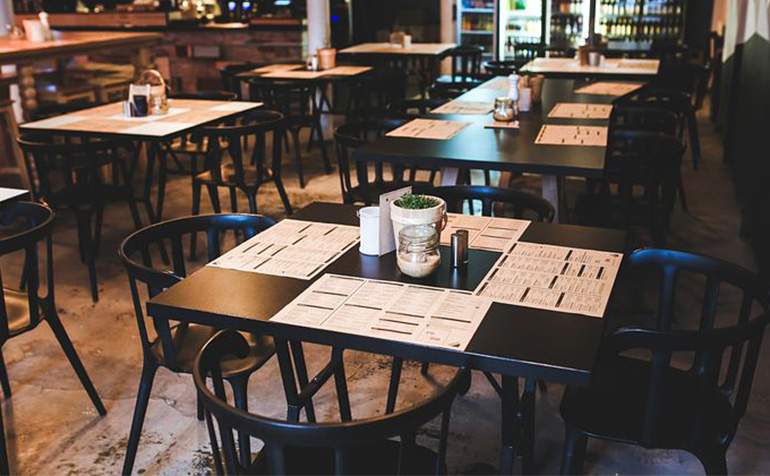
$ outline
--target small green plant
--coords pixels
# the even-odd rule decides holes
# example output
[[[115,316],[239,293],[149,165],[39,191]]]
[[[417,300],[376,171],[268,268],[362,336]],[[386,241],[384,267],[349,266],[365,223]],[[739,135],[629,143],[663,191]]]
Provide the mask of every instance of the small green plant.
[[[395,205],[401,208],[414,210],[421,209],[429,209],[438,206],[440,202],[435,198],[423,195],[416,195],[408,193],[395,200]]]

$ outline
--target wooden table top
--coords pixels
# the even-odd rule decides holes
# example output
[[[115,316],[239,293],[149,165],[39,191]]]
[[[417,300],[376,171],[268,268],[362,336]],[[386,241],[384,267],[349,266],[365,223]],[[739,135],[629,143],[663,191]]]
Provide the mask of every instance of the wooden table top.
[[[547,79],[544,83],[542,93],[542,103],[533,107],[530,112],[521,113],[519,117],[520,126],[518,130],[485,128],[485,124],[493,122],[492,115],[465,115],[429,114],[422,117],[471,123],[449,140],[438,140],[383,136],[366,144],[354,152],[357,160],[420,165],[425,167],[446,168],[466,168],[535,173],[551,175],[568,175],[599,178],[603,175],[606,147],[596,146],[549,145],[535,144],[535,140],[543,124],[590,126],[607,126],[609,121],[605,119],[576,119],[547,117],[549,113],[559,102],[610,104],[616,96],[610,96],[575,93],[575,89],[586,83],[566,79]],[[492,105],[496,97],[507,96],[507,78],[499,77],[486,82],[456,99],[462,101],[485,102]]]
[[[141,118],[128,118],[124,116],[123,107],[121,102],[104,105],[38,121],[25,123],[19,126],[22,131],[49,131],[61,134],[80,134],[113,136],[126,136],[134,138],[164,139],[169,138],[206,124],[261,107],[262,103],[255,102],[235,101],[231,102],[202,100],[169,99],[169,113],[162,115],[153,115]]]
[[[347,54],[372,54],[426,56],[439,56],[456,47],[456,43],[413,43],[410,47],[406,48],[384,42],[382,43],[364,43],[343,49],[338,53]]]
[[[270,321],[273,316],[314,282],[207,266],[147,302],[148,315],[182,321],[263,333],[291,340],[297,340],[457,366],[578,385],[587,385],[594,367],[606,320],[588,316],[494,303],[487,313],[466,350],[462,352],[328,330],[294,326]],[[396,269],[395,251],[380,257],[360,254],[357,246],[350,249],[325,269],[323,273],[330,273],[456,289],[472,290],[500,257],[498,252],[470,249],[468,271],[452,270],[448,259],[443,259],[439,271],[425,279],[408,278]],[[533,222],[519,241],[620,252],[624,249],[626,235],[623,231]],[[293,215],[292,219],[351,225],[358,225],[355,206],[316,202]],[[449,248],[442,245],[443,258],[448,258]]]
[[[4,64],[26,62],[78,54],[93,51],[114,48],[125,48],[147,46],[158,42],[162,39],[162,35],[158,33],[100,32],[70,32],[54,31],[54,41],[36,42],[29,41],[25,38],[0,38],[0,63]]]
[[[569,75],[573,77],[580,76],[589,76],[600,77],[604,76],[619,77],[634,77],[655,76],[659,71],[660,61],[656,59],[605,59],[602,65],[598,66],[581,65],[579,60],[570,58],[536,58],[520,68],[520,72],[524,74]]]

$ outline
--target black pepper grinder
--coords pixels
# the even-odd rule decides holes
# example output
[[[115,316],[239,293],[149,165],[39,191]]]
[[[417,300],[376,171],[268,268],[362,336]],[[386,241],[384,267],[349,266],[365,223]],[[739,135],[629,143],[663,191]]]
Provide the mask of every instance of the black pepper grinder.
[[[468,251],[469,231],[461,229],[451,235],[451,262],[452,268],[466,268],[468,261]]]

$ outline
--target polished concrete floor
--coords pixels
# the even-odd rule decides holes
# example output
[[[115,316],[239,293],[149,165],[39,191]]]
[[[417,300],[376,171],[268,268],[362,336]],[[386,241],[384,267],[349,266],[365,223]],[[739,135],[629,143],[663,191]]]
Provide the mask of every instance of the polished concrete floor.
[[[141,349],[126,277],[116,254],[118,244],[131,230],[128,212],[121,204],[107,210],[98,267],[101,298],[97,305],[90,301],[85,267],[79,262],[74,221],[66,212],[58,218],[55,234],[57,300],[62,319],[108,409],[107,417],[98,416],[49,330],[45,325],[4,345],[3,350],[14,393],[1,403],[13,472],[23,474],[117,474],[121,469],[141,368]],[[678,210],[673,220],[668,246],[706,253],[753,268],[755,263],[749,246],[739,237],[739,209],[728,170],[722,165],[720,138],[705,119],[700,126],[704,155],[701,169],[695,173],[688,164],[684,170],[690,209],[688,213]],[[191,377],[160,370],[156,379],[135,466],[138,474],[206,474],[211,472],[210,448],[204,424],[196,420],[196,402]],[[499,456],[500,424],[500,401],[483,377],[475,376],[470,393],[458,399],[453,409],[448,465],[451,474],[495,472]],[[728,454],[730,471],[737,474],[770,473],[770,349],[763,349],[749,409]],[[649,451],[624,445],[591,441],[585,471],[600,474],[697,474],[703,472],[695,457],[677,451]],[[390,358],[350,352],[346,358],[355,417],[382,413]],[[537,395],[537,472],[549,474],[557,472],[564,432],[557,408],[564,388],[550,383],[547,392]],[[309,183],[304,190],[299,189],[292,165],[288,163],[286,180],[292,202],[297,208],[316,200],[340,201],[337,172],[324,176],[317,153],[307,159]],[[285,405],[274,360],[252,377],[250,384],[250,409],[276,418],[284,415]],[[430,392],[450,371],[432,366],[433,379],[420,377],[416,364],[410,364],[403,379],[401,404]],[[189,178],[175,177],[169,185],[166,217],[178,217],[190,213]],[[702,292],[695,284],[685,286],[676,310],[682,322],[692,322]],[[619,320],[645,321],[653,314],[653,304],[621,305],[615,305]],[[278,217],[283,214],[274,189],[270,184],[260,198],[261,212]],[[335,416],[334,391],[326,388],[315,401],[320,414],[329,420]],[[2,261],[4,283],[16,282],[21,261],[14,259]],[[313,368],[321,367],[329,350],[308,346],[308,358]],[[436,422],[419,435],[420,443],[436,446]],[[733,298],[719,309],[728,315],[737,308]],[[580,190],[580,183],[574,182],[571,189]],[[538,186],[535,179],[525,185]]]

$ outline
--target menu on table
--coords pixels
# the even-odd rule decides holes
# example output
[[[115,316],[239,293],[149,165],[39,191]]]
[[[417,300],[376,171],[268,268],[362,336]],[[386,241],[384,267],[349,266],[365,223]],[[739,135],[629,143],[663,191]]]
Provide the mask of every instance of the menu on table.
[[[354,76],[372,70],[373,68],[369,66],[339,66],[329,69],[323,71],[327,75]]]
[[[517,242],[501,257],[476,290],[475,294],[499,302],[533,308],[580,314],[599,318],[603,317],[622,259],[623,254],[522,242]]]
[[[549,112],[548,117],[555,118],[593,119],[609,119],[613,107],[612,105],[596,104],[566,103],[557,103],[555,107]]]
[[[535,141],[536,144],[545,145],[563,145],[586,146],[595,146],[606,147],[607,143],[608,128],[603,126],[582,126],[560,125],[543,125]]]
[[[622,96],[632,92],[642,87],[642,84],[611,82],[598,82],[576,89],[574,93],[601,95],[618,96]]]
[[[439,107],[432,110],[431,113],[436,114],[460,114],[483,115],[490,113],[493,109],[492,105],[488,102],[452,100]]]
[[[476,296],[471,292],[329,274],[325,274],[271,319],[271,321],[306,327],[330,330],[352,334],[464,351],[492,303],[487,299]]]
[[[471,248],[495,251],[505,251],[520,238],[531,222],[526,220],[492,217],[474,216],[449,213],[446,227],[441,234],[441,245],[451,245],[451,234],[463,228],[469,232],[469,247]]]
[[[260,74],[295,70],[304,67],[300,64],[273,64],[251,70],[252,73],[256,73]]]
[[[449,140],[470,124],[466,122],[459,122],[442,120],[424,119],[415,119],[387,133],[386,136],[391,137],[399,137],[440,140]]]
[[[310,280],[359,241],[359,227],[351,226],[285,219],[236,247],[209,264],[210,266],[264,274]]]

